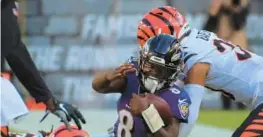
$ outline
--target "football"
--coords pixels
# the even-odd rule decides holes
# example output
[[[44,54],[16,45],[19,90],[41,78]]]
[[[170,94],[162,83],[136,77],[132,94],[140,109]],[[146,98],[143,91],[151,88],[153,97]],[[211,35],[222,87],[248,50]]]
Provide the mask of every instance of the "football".
[[[148,98],[150,104],[154,104],[154,105],[159,113],[165,124],[165,125],[169,125],[172,121],[172,116],[173,118],[172,113],[170,107],[166,101],[160,97],[153,94],[146,94],[146,96],[144,97]]]

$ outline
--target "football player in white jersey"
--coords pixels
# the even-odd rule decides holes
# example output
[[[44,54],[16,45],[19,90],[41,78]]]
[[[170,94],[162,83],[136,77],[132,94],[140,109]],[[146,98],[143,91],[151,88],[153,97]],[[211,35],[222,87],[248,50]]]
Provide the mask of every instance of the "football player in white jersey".
[[[179,13],[177,9],[169,6],[165,6],[153,9],[145,15],[139,24],[137,34],[138,41],[140,46],[143,46],[148,39],[161,33],[173,35],[177,42],[181,47],[184,54],[183,61],[184,59],[185,66],[181,73],[186,75],[179,78],[179,82],[183,85],[185,90],[189,93],[193,104],[190,107],[189,123],[181,126],[180,137],[187,136],[198,117],[199,110],[202,98],[206,87],[215,91],[219,91],[238,102],[242,102],[248,106],[251,107],[252,111],[245,121],[241,125],[233,134],[234,137],[253,135],[251,136],[263,136],[263,61],[262,57],[241,48],[237,45],[235,45],[218,37],[213,33],[207,31],[194,29],[191,28],[183,15]]]

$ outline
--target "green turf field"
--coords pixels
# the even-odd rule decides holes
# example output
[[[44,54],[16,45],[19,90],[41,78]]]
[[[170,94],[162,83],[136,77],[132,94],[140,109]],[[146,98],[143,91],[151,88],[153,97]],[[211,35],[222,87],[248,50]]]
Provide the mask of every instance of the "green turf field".
[[[14,133],[26,133],[26,132],[22,130],[12,129],[14,128],[9,128],[9,132]]]
[[[233,130],[237,128],[242,122],[249,114],[250,111],[248,110],[231,110],[227,111],[221,110],[201,110],[201,112],[199,115],[198,123],[206,124],[207,125],[212,125],[221,128],[233,129]]]

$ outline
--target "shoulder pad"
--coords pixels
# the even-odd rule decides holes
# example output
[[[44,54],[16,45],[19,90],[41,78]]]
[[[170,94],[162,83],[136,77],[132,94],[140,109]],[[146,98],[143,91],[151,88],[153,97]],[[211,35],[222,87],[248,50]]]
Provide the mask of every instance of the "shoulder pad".
[[[189,107],[191,103],[190,97],[189,96],[187,92],[186,92],[181,88],[175,85],[173,86],[172,86],[168,89],[167,90],[160,93],[159,96],[163,98],[168,104],[170,107],[172,113],[174,117],[180,121],[181,122],[186,122],[188,121],[189,111]]]

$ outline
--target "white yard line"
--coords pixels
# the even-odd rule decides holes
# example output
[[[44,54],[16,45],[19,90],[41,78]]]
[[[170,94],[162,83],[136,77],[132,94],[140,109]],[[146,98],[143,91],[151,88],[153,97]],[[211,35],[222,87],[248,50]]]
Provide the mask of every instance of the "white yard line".
[[[83,129],[87,131],[91,134],[91,137],[104,137],[102,136],[98,136],[98,134],[103,134],[107,132],[107,129],[113,125],[117,117],[117,114],[115,110],[84,110],[82,111],[87,121],[87,124],[83,125]],[[41,123],[39,123],[39,121],[44,114],[44,112],[31,112],[31,113],[22,119],[21,119],[16,123],[11,123],[11,128],[16,129],[20,131],[25,131],[33,133],[37,132],[39,130],[44,130],[49,131],[51,128],[53,123],[54,127],[55,127],[61,124],[58,119],[54,116],[53,115],[49,115],[45,121]],[[197,124],[194,128],[189,137],[230,137],[233,131],[225,129],[222,129],[205,125],[199,124]]]

